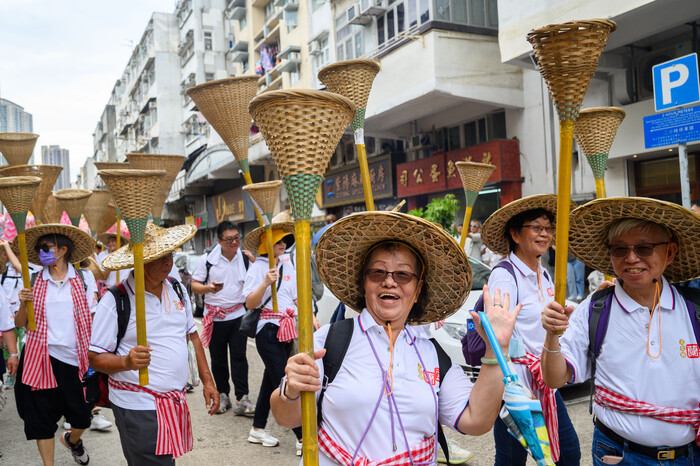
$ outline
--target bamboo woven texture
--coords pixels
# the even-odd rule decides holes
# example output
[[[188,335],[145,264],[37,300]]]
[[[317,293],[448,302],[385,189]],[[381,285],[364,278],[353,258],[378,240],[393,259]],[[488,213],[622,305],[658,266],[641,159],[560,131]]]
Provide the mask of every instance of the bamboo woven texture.
[[[105,207],[105,208],[99,222],[99,224],[96,230],[99,234],[103,233],[116,223],[116,206],[112,198]]]
[[[574,124],[574,136],[588,160],[593,170],[595,178],[603,178],[609,152],[620,124],[625,117],[625,110],[615,107],[596,107],[580,110],[578,118]]]
[[[41,178],[33,176],[14,176],[10,177],[0,177],[0,201],[11,215],[25,213],[29,210],[30,205],[41,182]],[[20,226],[16,225],[16,226],[20,232]]]
[[[55,197],[50,193],[48,197],[40,218],[41,218],[42,223],[50,223],[55,224],[60,223],[60,221],[63,211]]]
[[[165,170],[166,174],[163,178],[162,188],[169,193],[171,186],[181,169],[186,157],[181,155],[140,153],[127,153],[126,157],[131,168],[141,170]]]
[[[45,235],[59,234],[67,237],[73,242],[74,248],[71,257],[71,263],[78,263],[89,257],[94,253],[95,243],[88,233],[77,227],[71,225],[59,224],[43,224],[26,229],[26,240],[28,261],[33,264],[41,264],[39,256],[35,247],[38,240]],[[15,237],[12,246],[13,251],[18,255],[18,241]]]
[[[131,168],[129,162],[93,162],[98,171],[101,170],[124,169],[128,169]]]
[[[4,133],[0,133],[0,151],[7,161],[9,166],[25,165],[31,157],[39,135],[31,133],[17,133],[8,132]]]
[[[97,234],[101,219],[106,207],[112,198],[111,193],[107,190],[93,190],[91,195],[83,209],[83,213],[93,234]]]
[[[66,211],[70,219],[78,218],[82,215],[89,198],[91,197],[93,191],[82,189],[63,189],[54,192],[53,195],[57,200],[61,208]]]
[[[248,106],[257,93],[259,77],[255,76],[241,76],[211,81],[188,89],[185,93],[192,98],[200,112],[222,138],[238,162],[248,158],[249,137],[251,125],[251,119],[248,113]]]
[[[151,215],[155,218],[161,218],[164,207],[167,199],[168,193],[161,190],[158,190],[155,194],[153,204],[151,210]]]
[[[86,269],[90,271],[94,276],[96,281],[105,280],[106,278],[105,274],[103,273],[96,260],[91,256],[81,261],[79,265],[81,269]]]
[[[460,308],[468,296],[471,287],[472,275],[469,261],[457,242],[440,227],[418,217],[396,212],[372,211],[351,214],[339,220],[330,227],[321,238],[316,248],[316,263],[321,280],[339,300],[358,312],[362,311],[364,302],[362,269],[369,252],[377,243],[385,241],[396,241],[405,243],[420,254],[424,265],[423,284],[418,299],[408,317],[408,323],[414,325],[436,322],[450,316]]]
[[[374,60],[366,59],[356,59],[338,62],[327,66],[321,69],[318,74],[318,78],[330,91],[344,96],[351,100],[356,106],[358,114],[362,113],[362,123],[364,123],[364,115],[374,78],[381,69],[380,64]]]
[[[676,204],[649,198],[633,197],[613,197],[593,200],[571,212],[569,250],[577,259],[594,269],[611,276],[616,276],[612,264],[608,247],[608,230],[617,220],[630,218],[651,221],[664,227],[672,233],[673,241],[677,243],[678,249],[674,258],[664,272],[664,276],[672,283],[679,283],[700,277],[700,247],[700,216]]]
[[[277,202],[279,198],[279,194],[283,183],[281,180],[275,180],[266,182],[256,183],[244,186],[242,188],[258,205],[262,210],[261,214],[267,215],[271,215],[274,211]]]
[[[462,182],[465,189],[470,191],[479,192],[483,187],[491,175],[496,169],[495,165],[473,162],[460,161],[455,164],[459,171]]]
[[[197,227],[193,225],[179,225],[168,228],[159,227],[150,222],[146,226],[143,244],[143,260],[144,264],[151,262],[172,252],[194,237],[197,231]],[[120,270],[134,267],[133,247],[131,243],[122,247],[113,253],[107,256],[102,262],[102,267],[109,270]]]
[[[120,170],[101,170],[97,173],[103,180],[112,194],[116,205],[120,210],[124,219],[134,219],[147,218],[151,210],[156,192],[159,188],[166,173],[165,170],[148,170],[122,169]]]
[[[256,228],[245,236],[243,243],[243,248],[256,254],[263,240],[262,237],[266,233],[268,226],[262,226]],[[280,230],[293,235],[295,234],[295,225],[291,216],[287,211],[282,211],[272,218],[270,227],[275,230]]]
[[[598,63],[599,59],[610,33],[616,29],[616,22],[603,19],[594,19],[550,25],[531,31],[526,38],[533,47],[539,70],[546,82],[561,121],[576,121],[580,107]]]
[[[42,181],[30,205],[30,209],[36,217],[43,221],[43,211],[55,183],[63,167],[54,165],[19,165],[0,169],[0,176],[35,176],[41,178]]]

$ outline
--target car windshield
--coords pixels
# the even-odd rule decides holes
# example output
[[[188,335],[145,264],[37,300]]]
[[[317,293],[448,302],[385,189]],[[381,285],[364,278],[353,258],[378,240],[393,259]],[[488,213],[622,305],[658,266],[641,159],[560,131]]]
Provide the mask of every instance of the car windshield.
[[[482,290],[484,285],[488,284],[488,280],[491,272],[491,269],[483,263],[473,259],[469,258],[470,265],[471,265],[473,280],[472,286],[472,290]]]

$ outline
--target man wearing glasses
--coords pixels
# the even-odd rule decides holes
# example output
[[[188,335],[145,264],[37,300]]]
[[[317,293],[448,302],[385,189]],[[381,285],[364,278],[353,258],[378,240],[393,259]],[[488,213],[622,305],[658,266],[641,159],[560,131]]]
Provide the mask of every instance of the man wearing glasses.
[[[239,249],[242,239],[239,227],[232,222],[224,221],[217,226],[217,244],[207,256],[205,261],[200,261],[192,277],[191,289],[195,293],[205,295],[205,312],[203,320],[202,344],[209,347],[212,371],[216,386],[220,394],[220,407],[217,413],[223,413],[232,407],[235,415],[253,415],[255,410],[248,397],[248,364],[246,356],[247,337],[239,332],[241,320],[246,310],[244,306],[245,298],[242,293],[249,261],[256,260],[249,252]],[[229,376],[234,384],[236,402],[234,407],[229,397],[230,388]]]

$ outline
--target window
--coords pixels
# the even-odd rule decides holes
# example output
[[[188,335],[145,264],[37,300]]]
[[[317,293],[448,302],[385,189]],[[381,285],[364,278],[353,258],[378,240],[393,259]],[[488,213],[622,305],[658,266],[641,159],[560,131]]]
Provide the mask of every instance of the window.
[[[266,22],[274,13],[275,11],[274,0],[270,0],[264,7],[264,16]]]
[[[244,29],[247,25],[247,11],[246,13],[239,21],[239,31]]]
[[[377,18],[377,45],[381,46],[389,42],[393,43],[407,30],[429,21],[430,17],[430,0],[395,0],[388,2],[389,8],[386,13]],[[449,4],[450,0],[435,0],[439,10],[441,5],[446,5],[447,11],[447,15],[449,15]]]
[[[337,57],[338,61],[352,59],[361,58],[364,53],[364,37],[363,35],[364,27],[360,25],[346,24],[351,17],[349,10],[336,18],[336,35]]]
[[[506,120],[504,111],[492,113],[483,118],[469,122],[464,125],[465,141],[464,147],[468,147],[495,139],[502,139],[506,138]]]
[[[210,51],[213,49],[212,32],[208,31],[203,32],[204,40],[204,50],[206,51]]]
[[[205,75],[205,82],[207,82],[211,81],[215,79],[215,74],[212,72],[206,72]]]
[[[248,71],[249,67],[248,59],[247,58],[243,60],[242,60],[241,64],[242,68],[242,74],[246,73]]]

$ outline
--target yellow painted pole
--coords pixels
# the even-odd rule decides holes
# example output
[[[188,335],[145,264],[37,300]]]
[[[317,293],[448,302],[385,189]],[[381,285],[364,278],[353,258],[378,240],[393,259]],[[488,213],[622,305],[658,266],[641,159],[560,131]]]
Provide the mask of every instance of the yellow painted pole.
[[[121,246],[121,215],[117,215],[116,218],[117,232],[116,241],[116,245],[117,251]],[[118,269],[116,272],[116,282],[119,283],[120,281],[120,272]]]
[[[28,263],[28,259],[26,241],[26,234],[23,232],[17,234],[18,247],[20,254],[21,271],[23,282],[23,287],[28,289],[31,287]],[[28,329],[35,332],[36,328],[33,306],[33,302],[29,301],[26,304],[28,323]]]
[[[137,338],[137,344],[143,346],[147,346],[146,324],[145,313],[145,287],[144,274],[143,251],[143,243],[136,243],[132,243],[134,260],[135,294],[135,311]],[[139,385],[144,386],[149,384],[148,368],[141,368],[139,371]]]
[[[467,235],[469,231],[469,224],[471,216],[472,210],[472,206],[466,206],[464,219],[462,229],[460,240],[460,245],[463,251],[466,240]]]
[[[298,319],[299,325],[299,351],[308,354],[312,359],[314,354],[313,333],[313,318],[311,288],[311,274],[310,263],[311,259],[310,240],[310,224],[309,219],[295,222],[296,255]],[[318,466],[318,447],[316,413],[316,400],[314,392],[301,392],[301,401],[303,442],[303,466]]]
[[[253,184],[251,176],[249,172],[243,172],[244,179],[247,185]],[[259,225],[260,226],[264,226],[264,223],[261,215],[256,208],[255,210],[254,208]]]
[[[596,197],[600,199],[601,198],[605,198],[606,196],[606,192],[604,178],[597,178],[596,180],[595,178],[595,183]]]
[[[560,145],[558,175],[556,226],[556,245],[555,268],[555,301],[565,307],[567,287],[567,267],[570,202],[571,176],[571,167],[574,121],[565,120],[560,123]]]
[[[269,269],[271,270],[275,269],[275,260],[274,256],[273,247],[272,228],[268,227],[266,230],[266,244],[268,253],[269,265]],[[277,286],[275,281],[271,285],[271,295],[273,307],[273,312],[277,313],[278,311],[277,290]]]
[[[363,133],[359,138],[357,133],[363,129],[359,129],[356,133],[355,138],[361,174],[361,178],[362,182],[365,201],[367,211],[371,211],[375,210],[371,184],[369,173],[367,157]],[[362,142],[358,142],[359,139]]]

